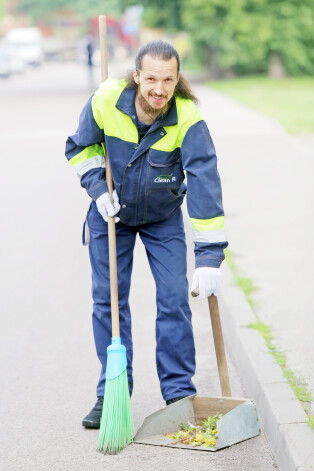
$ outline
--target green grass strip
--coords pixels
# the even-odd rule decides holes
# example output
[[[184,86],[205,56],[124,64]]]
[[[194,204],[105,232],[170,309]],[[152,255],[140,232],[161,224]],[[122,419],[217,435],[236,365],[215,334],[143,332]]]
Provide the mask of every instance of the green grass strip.
[[[254,286],[253,280],[250,278],[241,276],[239,273],[235,264],[233,256],[228,249],[225,249],[224,254],[225,252],[225,257],[228,264],[232,271],[235,278],[236,282],[238,285],[242,290],[243,291],[246,298],[251,307],[254,308],[254,302],[252,297],[252,293],[257,289]]]
[[[313,400],[313,396],[307,385],[306,381],[301,376],[297,376],[287,365],[285,356],[283,352],[277,350],[274,344],[270,326],[257,319],[257,322],[249,324],[249,327],[257,330],[261,334],[265,341],[267,347],[269,351],[281,368],[286,379],[297,398],[301,403],[308,417],[307,423],[314,432],[314,415],[311,414],[308,408],[309,403]],[[249,278],[245,278],[240,275],[235,264],[233,256],[227,248],[225,254],[226,260],[234,275],[236,282],[243,291],[251,307],[254,308],[254,302],[251,295],[256,289],[254,286],[253,281]]]
[[[286,360],[284,353],[277,350],[273,343],[273,335],[272,337],[270,326],[264,323],[258,319],[256,323],[249,324],[249,327],[257,330],[263,337],[265,341],[267,347],[269,351],[281,368],[283,372],[284,376],[287,380],[291,388],[300,402],[308,416],[308,420],[307,422],[312,430],[314,430],[314,416],[309,414],[308,413],[308,405],[313,399],[312,393],[308,390],[306,381],[300,376],[297,376],[291,369],[287,367]]]
[[[209,82],[210,87],[228,95],[236,100],[273,118],[280,122],[287,132],[297,134],[314,132],[314,78],[310,77],[289,77],[278,79],[273,79],[263,76],[253,76]]]
[[[314,430],[314,415],[308,414],[308,420],[307,422],[311,429]]]

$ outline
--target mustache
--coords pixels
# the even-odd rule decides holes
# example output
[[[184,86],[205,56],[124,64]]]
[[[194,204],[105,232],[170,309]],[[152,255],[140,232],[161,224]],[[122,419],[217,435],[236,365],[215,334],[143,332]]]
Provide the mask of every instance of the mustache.
[[[157,110],[150,106],[150,105],[139,91],[138,92],[138,96],[137,96],[139,104],[144,111],[146,113],[147,113],[156,119],[156,118],[165,115],[168,110],[169,105],[167,102],[161,109]]]

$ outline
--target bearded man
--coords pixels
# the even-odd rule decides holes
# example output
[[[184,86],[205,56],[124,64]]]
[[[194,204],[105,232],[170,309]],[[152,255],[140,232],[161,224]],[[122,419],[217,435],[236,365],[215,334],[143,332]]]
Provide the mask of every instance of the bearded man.
[[[145,247],[157,289],[156,348],[156,362],[162,395],[167,405],[179,399],[197,393],[192,378],[195,372],[195,350],[188,295],[185,237],[181,207],[185,194],[194,237],[196,266],[191,289],[198,288],[202,298],[218,294],[220,282],[220,265],[224,258],[223,249],[227,247],[225,232],[220,180],[217,170],[216,152],[206,124],[196,106],[197,101],[188,83],[180,73],[180,59],[176,50],[165,41],[153,41],[142,47],[136,56],[135,71],[125,80],[105,80],[82,110],[77,132],[66,141],[66,156],[79,175],[81,185],[93,199],[85,223],[85,234],[89,232],[89,251],[92,270],[93,326],[97,354],[101,364],[101,372],[97,387],[97,403],[81,424],[87,428],[99,428],[104,394],[107,348],[111,341],[111,317],[107,217],[115,217],[116,229],[119,305],[121,340],[127,351],[127,369],[130,394],[133,390],[131,316],[128,302],[135,241],[138,233]],[[112,206],[105,177],[105,160],[109,158],[115,188]],[[105,141],[107,156],[101,145]]]

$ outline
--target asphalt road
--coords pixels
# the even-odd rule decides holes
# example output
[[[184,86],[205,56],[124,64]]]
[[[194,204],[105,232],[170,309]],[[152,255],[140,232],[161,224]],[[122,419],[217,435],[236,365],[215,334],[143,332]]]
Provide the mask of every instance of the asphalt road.
[[[81,246],[82,223],[90,200],[80,187],[76,176],[64,157],[64,144],[67,136],[76,129],[79,112],[92,91],[86,69],[73,64],[49,64],[6,82],[0,81],[1,153],[1,298],[0,337],[1,385],[0,420],[1,426],[0,469],[7,471],[31,470],[68,471],[113,469],[152,470],[168,470],[187,469],[227,471],[271,471],[276,468],[264,435],[215,453],[200,452],[132,444],[116,456],[103,456],[95,451],[98,432],[82,429],[81,420],[94,403],[99,367],[93,343],[91,318],[90,273],[87,249]],[[135,384],[132,405],[136,429],[146,416],[164,406],[156,374],[154,344],[155,290],[143,247],[139,241],[136,247],[130,302],[133,314]],[[199,394],[211,396],[220,394],[207,302],[192,300],[192,306],[197,355],[197,370],[195,381]],[[232,391],[235,397],[245,397],[245,392],[231,359],[228,355]],[[187,224],[188,262],[190,280],[193,272],[193,248],[189,228]],[[110,71],[112,77],[119,70]]]

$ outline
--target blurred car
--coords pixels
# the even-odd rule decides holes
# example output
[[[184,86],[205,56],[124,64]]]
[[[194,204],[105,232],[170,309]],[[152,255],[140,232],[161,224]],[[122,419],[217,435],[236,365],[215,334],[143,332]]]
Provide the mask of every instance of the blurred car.
[[[4,78],[8,78],[11,74],[10,64],[10,60],[8,54],[0,49],[0,77]]]
[[[5,44],[1,43],[0,46],[0,56],[1,66],[0,75],[6,77],[12,74],[20,74],[25,71],[27,65],[25,61],[18,51]]]
[[[11,73],[16,74],[20,74],[24,72],[26,70],[27,64],[25,60],[17,49],[8,45],[0,44],[0,51],[2,51],[2,54],[8,56],[10,63],[10,67]]]
[[[37,28],[16,28],[9,31],[6,35],[4,39],[4,44],[13,49],[29,64],[34,65],[39,65],[42,63],[44,58],[41,31]]]

